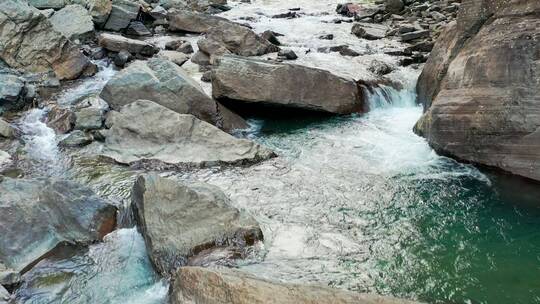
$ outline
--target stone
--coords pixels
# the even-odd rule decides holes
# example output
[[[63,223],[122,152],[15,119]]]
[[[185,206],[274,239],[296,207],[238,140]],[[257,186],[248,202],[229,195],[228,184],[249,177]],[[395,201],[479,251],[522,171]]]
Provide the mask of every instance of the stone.
[[[131,198],[131,204],[138,227],[143,235],[151,259],[157,271],[162,275],[167,277],[175,273],[179,267],[191,264],[197,260],[197,255],[218,249],[226,249],[241,253],[243,248],[263,239],[263,234],[257,222],[250,216],[231,206],[229,198],[218,188],[204,183],[186,184],[153,174],[138,176],[133,188]]]
[[[404,8],[405,6],[403,2],[403,0],[385,0],[385,10],[388,12],[396,14],[401,12]]]
[[[3,304],[7,304],[10,299],[10,295],[8,291],[1,285],[0,286],[0,303]]]
[[[76,118],[75,114],[72,110],[55,106],[48,112],[47,117],[47,125],[58,133],[63,134],[70,132],[74,129]]]
[[[138,54],[146,56],[151,56],[158,52],[159,49],[154,45],[148,42],[143,41],[129,38],[117,34],[103,33],[98,36],[98,44],[102,47],[110,51],[119,52],[124,50],[129,52],[132,54]]]
[[[94,36],[94,27],[93,18],[83,6],[77,4],[66,6],[57,12],[49,19],[54,29],[73,41],[77,39],[82,40],[88,39]]]
[[[174,11],[168,15],[169,23],[169,30],[174,32],[177,31],[183,32],[202,33],[206,33],[212,29],[227,26],[235,23],[225,18],[191,11]]]
[[[369,71],[379,76],[383,76],[390,73],[394,70],[394,67],[393,67],[385,62],[378,60],[373,60],[368,68]]]
[[[45,10],[40,10],[40,12],[48,18],[49,18],[54,14],[55,10],[53,9],[43,9]]]
[[[71,2],[82,5],[87,8],[89,12],[92,17],[94,22],[97,26],[102,27],[106,23],[108,19],[110,14],[111,14],[113,1],[109,0],[71,0]]]
[[[377,24],[363,23],[355,23],[351,29],[351,33],[360,38],[371,40],[376,40],[380,39],[385,38],[388,30],[387,26]]]
[[[223,55],[225,50],[231,53],[243,56],[260,56],[265,54],[279,51],[279,48],[267,40],[260,37],[247,27],[232,23],[227,26],[224,26],[212,29],[206,34],[206,37],[203,41],[199,40],[198,45],[201,46],[201,43],[205,43],[220,46],[212,48],[218,52],[206,52],[211,58],[215,55]]]
[[[75,113],[76,118],[75,129],[84,131],[89,130],[99,129],[103,126],[104,116],[104,110],[94,107],[87,107],[77,110]]]
[[[112,108],[118,110],[123,106],[142,98],[156,102],[180,114],[191,114],[218,127],[228,131],[247,127],[245,121],[239,116],[224,107],[205,94],[201,87],[181,68],[170,61],[158,58],[153,58],[147,61],[135,61],[126,68],[116,74],[105,86],[100,95]]]
[[[37,10],[29,6],[27,2],[19,0],[1,0],[0,5],[0,23],[4,30],[0,31],[0,58],[6,62],[10,67],[34,73],[53,71],[60,80],[77,78],[93,65],[68,39],[56,31],[46,17]]]
[[[0,170],[3,169],[8,166],[12,163],[12,160],[10,154],[2,150],[0,150]],[[0,282],[1,284],[1,280],[0,278]]]
[[[440,153],[461,160],[494,168],[540,182],[540,94],[540,69],[538,62],[540,51],[538,40],[540,36],[540,2],[533,0],[525,0],[509,4],[502,0],[473,0],[463,2],[456,22],[451,22],[439,37],[419,78],[417,86],[418,101],[424,104],[425,112],[416,125],[415,131],[426,138],[431,146]]]
[[[332,40],[334,39],[334,35],[332,34],[327,34],[319,36],[319,39],[326,40]]]
[[[277,46],[281,46],[281,42],[279,41],[275,32],[268,30],[266,31],[265,31],[261,34],[261,38],[262,38]]]
[[[112,6],[111,11],[108,19],[104,26],[104,29],[112,31],[119,31],[123,30],[128,27],[131,21],[136,19],[140,9],[140,5],[138,3],[127,0],[112,0]]]
[[[53,9],[58,10],[62,8],[66,5],[66,1],[64,0],[28,0],[29,4],[39,9]]]
[[[274,15],[270,18],[278,19],[283,18],[289,19],[298,18],[299,16],[299,14],[294,11],[290,11],[288,12]]]
[[[268,303],[291,304],[310,304],[314,303],[323,304],[412,304],[416,302],[371,294],[364,294],[318,285],[307,285],[269,281],[238,270],[221,268],[217,269],[211,269],[199,267],[183,267],[177,270],[169,290],[171,304],[197,303],[214,304],[224,304],[228,303],[243,304],[259,304]]]
[[[360,93],[355,81],[337,76],[327,71],[298,65],[274,63],[265,61],[231,56],[223,56],[218,62],[217,66],[213,69],[212,88],[212,95],[218,100],[229,100],[229,104],[239,106],[243,104],[262,105],[271,105],[279,107],[286,107],[340,114],[347,114],[362,111],[362,102]]]
[[[194,53],[194,50],[191,44],[192,43],[187,42],[183,42],[177,49],[177,51],[187,54],[191,54]]]
[[[187,55],[183,53],[175,51],[171,51],[163,50],[158,53],[158,58],[162,58],[170,61],[178,65],[179,66],[181,66],[191,58]]]
[[[408,42],[412,40],[427,38],[430,36],[430,31],[428,30],[421,30],[417,31],[411,32],[401,34],[400,37],[401,41],[404,42]]]
[[[4,111],[18,110],[25,106],[24,96],[24,88],[25,86],[24,79],[15,75],[8,74],[4,74],[0,73],[0,113]]]
[[[292,50],[281,50],[278,52],[278,56],[288,60],[296,60],[298,57],[294,51]]]
[[[6,268],[15,273],[21,274],[25,272],[37,262],[47,256],[54,255],[56,250],[63,246],[71,244],[86,245],[100,240],[116,227],[116,208],[106,201],[100,198],[89,189],[72,182],[53,178],[35,179],[15,179],[4,177],[0,183],[0,226],[2,233],[0,240],[0,260]],[[6,284],[0,280],[0,284]]]
[[[210,70],[211,71],[206,71],[201,77],[201,81],[210,83],[212,79],[212,71]]]
[[[9,138],[13,138],[15,134],[14,135],[14,130],[12,126],[7,122],[1,118],[0,119],[0,137]]]
[[[210,57],[210,56],[205,53],[201,51],[197,51],[191,58],[191,60],[192,62],[201,66],[207,66],[211,64]]]
[[[158,5],[155,7],[149,12],[150,16],[157,20],[162,19],[166,19],[168,13],[166,9],[159,5]]]
[[[91,135],[84,132],[80,130],[74,130],[66,137],[60,141],[59,146],[64,147],[72,148],[77,147],[81,147],[85,146],[89,144],[93,141],[93,137]]]
[[[131,60],[133,56],[128,51],[124,50],[122,50],[115,55],[113,59],[113,62],[117,67],[124,68],[129,61],[131,61]]]
[[[135,36],[151,36],[152,34],[141,21],[131,21],[129,25],[125,31],[126,35]]]
[[[172,40],[165,43],[165,50],[173,50],[173,51],[178,49],[184,42],[185,44],[185,40],[178,38],[176,38]]]
[[[204,167],[225,164],[252,164],[274,156],[273,152],[249,140],[236,138],[207,123],[202,121],[191,115],[177,113],[152,101],[139,100],[123,106],[120,112],[110,112],[106,124],[111,127],[107,134],[102,154],[122,164],[135,165],[156,165],[167,168]]]

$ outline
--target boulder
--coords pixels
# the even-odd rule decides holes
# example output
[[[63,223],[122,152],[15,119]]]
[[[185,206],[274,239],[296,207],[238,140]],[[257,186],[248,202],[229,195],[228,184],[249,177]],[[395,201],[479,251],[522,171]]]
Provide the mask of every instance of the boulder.
[[[151,36],[152,34],[141,21],[131,21],[125,32],[127,34],[125,35],[136,36]]]
[[[347,114],[362,111],[362,101],[359,89],[354,80],[339,77],[327,71],[298,65],[273,63],[267,61],[250,59],[233,56],[226,56],[221,58],[213,71],[212,84],[214,98],[228,100],[230,104],[242,104],[265,105],[303,109],[338,114]]]
[[[182,68],[167,60],[157,58],[153,58],[147,61],[135,61],[114,76],[105,86],[100,95],[113,109],[119,109],[123,106],[139,99],[151,100],[180,114],[191,114],[218,127],[229,131],[234,129],[245,128],[247,125],[243,119],[218,103],[204,93],[202,89]]]
[[[257,162],[273,157],[273,152],[251,141],[234,137],[207,123],[202,121],[191,115],[180,114],[151,101],[139,100],[123,106],[120,112],[110,112],[106,124],[111,127],[107,134],[103,151],[103,155],[123,164],[150,164],[155,163],[167,165],[173,168],[188,167],[202,167],[223,164],[248,164]]]
[[[77,110],[75,113],[76,118],[75,129],[82,130],[91,130],[98,129],[102,128],[104,119],[104,110],[94,107],[87,107]]]
[[[510,6],[504,0],[473,0],[462,3],[457,22],[449,25],[437,41],[417,84],[418,100],[424,104],[425,112],[415,127],[417,133],[427,138],[431,146],[441,153],[466,161],[492,167],[540,182],[540,94],[540,68],[538,64],[540,49],[540,20],[537,16],[540,12],[540,2],[533,0],[514,1]]]
[[[243,247],[252,245],[263,238],[262,232],[257,222],[250,216],[231,206],[228,197],[219,189],[204,183],[186,184],[154,175],[139,176],[134,185],[131,197],[135,216],[139,229],[144,237],[149,255],[157,271],[164,276],[171,276],[179,267],[187,265],[191,262],[197,260],[196,256],[202,252],[208,256],[208,251],[227,248],[235,252],[241,252]]]
[[[0,119],[0,137],[9,138],[15,137],[14,136],[14,130],[12,126],[7,122],[1,118]]]
[[[385,0],[385,9],[387,12],[396,14],[401,12],[404,8],[405,6],[403,0]]]
[[[376,40],[380,39],[385,38],[387,32],[389,28],[384,25],[374,24],[368,23],[355,23],[351,29],[351,33],[360,38],[371,40]]]
[[[93,21],[97,26],[102,27],[107,21],[112,9],[112,0],[70,0],[70,2],[74,4],[78,4],[84,6],[89,12],[92,17]]]
[[[100,240],[115,227],[116,208],[94,194],[90,189],[68,181],[58,180],[53,178],[41,179],[13,179],[4,177],[0,183],[0,226],[2,233],[0,240],[0,260],[3,264],[3,268],[16,273],[23,273],[44,257],[54,254],[55,249],[68,244],[79,244],[84,245]],[[7,276],[3,275],[1,276],[5,281]],[[7,284],[1,279],[0,284]]]
[[[104,30],[120,31],[128,27],[131,21],[136,19],[140,9],[140,6],[137,2],[128,0],[112,0],[112,6],[111,11],[108,19],[104,26]]]
[[[129,52],[132,54],[140,54],[146,56],[151,56],[158,52],[158,48],[154,45],[145,41],[127,38],[117,34],[101,33],[98,38],[98,44],[102,47],[110,51],[119,52],[124,50]]]
[[[113,62],[117,67],[124,68],[128,62],[130,62],[133,58],[133,57],[130,52],[126,51],[127,50],[123,50],[114,55],[113,60]]]
[[[66,6],[57,12],[49,19],[54,29],[62,34],[72,41],[78,39],[81,40],[91,38],[94,34],[94,25],[92,17],[83,6],[76,4]]]
[[[74,112],[70,109],[62,108],[56,106],[49,111],[47,115],[47,125],[58,133],[63,134],[72,131],[75,125],[76,117]]]
[[[0,73],[0,113],[4,111],[16,110],[20,109],[25,105],[24,96],[24,88],[25,86],[24,79],[15,75],[8,74],[4,74]]]
[[[65,37],[54,29],[52,25],[45,16],[22,0],[1,0],[0,5],[0,23],[4,30],[0,30],[0,57],[11,67],[30,72],[43,72],[54,71],[58,79],[74,79],[80,76],[88,68],[93,64]]]
[[[74,148],[75,147],[81,147],[85,146],[89,144],[93,141],[93,137],[91,135],[84,132],[80,130],[75,130],[72,132],[66,137],[59,142],[59,146],[64,147]]]
[[[57,10],[63,8],[66,4],[66,0],[28,0],[29,4],[39,9],[53,9]]]
[[[175,51],[163,51],[163,50],[158,53],[158,57],[161,58],[168,60],[178,65],[178,66],[182,66],[184,63],[190,59],[190,57],[184,53]]]
[[[222,17],[215,16],[186,10],[180,11],[174,11],[168,15],[169,23],[169,30],[172,31],[188,32],[197,33],[205,33],[209,31],[214,28],[218,28],[224,26],[229,26],[235,23],[231,21]]]
[[[259,304],[268,303],[291,304],[311,304],[315,303],[322,304],[411,304],[415,302],[370,294],[363,294],[317,285],[290,284],[265,280],[237,270],[222,268],[218,270],[196,267],[182,267],[176,272],[169,291],[171,304],[203,303],[208,304],[224,304],[228,303],[243,304]]]

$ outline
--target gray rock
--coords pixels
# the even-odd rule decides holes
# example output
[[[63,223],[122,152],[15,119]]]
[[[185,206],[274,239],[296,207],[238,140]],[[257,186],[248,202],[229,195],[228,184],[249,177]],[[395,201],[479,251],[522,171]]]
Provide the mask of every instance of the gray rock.
[[[113,57],[113,62],[117,67],[124,68],[129,61],[131,61],[131,60],[133,56],[128,51],[124,50],[123,50],[119,52]]]
[[[420,30],[418,31],[410,32],[401,34],[400,37],[401,41],[404,42],[408,42],[412,40],[423,38],[428,38],[430,35],[430,31],[428,30]]]
[[[74,130],[74,131],[70,133],[67,137],[60,141],[59,145],[63,147],[80,147],[85,146],[89,144],[93,141],[93,137],[91,135],[84,132],[80,130]]]
[[[12,126],[7,122],[1,118],[0,119],[0,137],[9,138],[15,137],[14,136],[14,130]]]
[[[405,6],[403,2],[403,0],[385,0],[385,9],[387,12],[394,13],[399,13],[403,10]]]
[[[124,50],[129,52],[132,54],[140,54],[146,56],[151,56],[158,52],[158,48],[152,44],[141,40],[131,39],[117,34],[103,33],[98,36],[98,42],[100,46],[110,51],[119,52]]]
[[[136,19],[140,8],[140,4],[127,0],[113,0],[112,5],[111,12],[107,21],[104,26],[104,29],[114,31],[120,31],[128,27],[131,21]]]
[[[97,196],[89,189],[68,181],[57,180],[52,178],[42,179],[13,179],[5,177],[0,183],[0,226],[2,233],[0,240],[0,260],[9,272],[22,273],[38,261],[48,255],[54,255],[55,249],[63,244],[87,244],[100,240],[115,227],[116,208]],[[8,280],[8,276],[3,276],[4,280]],[[3,280],[1,284],[7,284]]]
[[[2,169],[6,167],[10,164],[11,164],[12,160],[10,154],[2,150],[0,150],[0,169]]]
[[[43,9],[45,10],[40,10],[40,12],[48,18],[49,18],[54,14],[55,10],[53,9]]]
[[[153,58],[147,61],[135,61],[114,76],[105,86],[100,96],[114,109],[119,109],[125,105],[142,98],[156,102],[180,114],[191,114],[200,119],[215,125],[225,130],[231,130],[239,128],[245,128],[247,125],[243,119],[216,102],[203,92],[202,88],[177,65],[165,59]]]
[[[261,38],[262,38],[277,46],[281,46],[281,42],[279,41],[275,32],[268,30],[266,31],[265,31],[261,34]]]
[[[232,23],[223,26],[214,28],[209,31],[206,36],[206,40],[208,40],[221,45],[232,53],[242,56],[258,56],[279,51],[279,48],[267,40],[260,37],[248,28],[238,24]],[[211,52],[210,55],[214,55]]]
[[[359,90],[355,82],[351,79],[342,78],[323,70],[297,65],[273,63],[260,60],[255,60],[233,56],[225,56],[219,60],[218,64],[213,71],[212,86],[214,99],[228,99],[232,103],[241,104],[270,105],[296,108],[340,114],[358,112],[362,111],[362,102]]]
[[[194,51],[193,47],[192,47],[191,43],[187,42],[182,43],[177,49],[177,51],[187,54],[192,54]]]
[[[225,26],[229,26],[235,23],[231,21],[222,17],[215,16],[206,14],[189,11],[175,11],[172,13],[170,13],[168,17],[169,21],[169,30],[172,31],[191,32],[196,33],[205,33],[209,31],[214,28]]]
[[[281,50],[278,52],[278,56],[288,60],[294,60],[298,58],[298,57],[294,51],[292,50]]]
[[[187,55],[181,52],[173,51],[169,51],[163,50],[158,53],[158,58],[162,58],[170,61],[178,65],[179,66],[181,66],[191,58]]]
[[[1,285],[0,286],[0,304],[7,304],[10,299],[10,295],[8,291]]]
[[[179,182],[153,175],[143,175],[138,178],[134,185],[131,196],[134,213],[139,228],[144,237],[150,257],[158,272],[165,276],[171,275],[181,266],[185,266],[197,260],[197,255],[203,253],[207,255],[213,250],[226,248],[231,251],[241,253],[244,247],[251,245],[263,238],[262,232],[257,222],[250,216],[243,213],[231,206],[228,197],[219,189],[210,185],[201,183],[187,185]]]
[[[83,6],[75,4],[76,5],[69,5],[58,11],[49,19],[54,29],[62,34],[72,41],[77,39],[82,40],[90,38],[94,35],[94,27],[93,18]]]
[[[109,16],[111,14],[113,1],[109,0],[69,0],[75,4],[79,4],[87,8],[89,12],[92,17],[94,22],[97,26],[102,27],[106,23]]]
[[[125,32],[127,34],[125,35],[136,36],[151,36],[152,34],[141,21],[131,21]]]
[[[371,40],[375,40],[385,38],[388,30],[387,26],[377,24],[363,23],[355,23],[352,28],[351,33],[360,38]]]
[[[391,73],[394,69],[394,67],[393,67],[387,63],[379,60],[373,60],[368,68],[369,71],[379,76],[382,76]]]
[[[211,61],[210,56],[205,53],[201,51],[197,51],[191,58],[191,61],[196,64],[203,66],[207,66],[211,64]]]
[[[165,49],[168,50],[177,50],[180,46],[186,42],[186,41],[180,38],[176,38],[172,40],[171,40],[166,43],[165,44]]]
[[[166,19],[168,13],[166,9],[159,5],[158,5],[152,9],[149,13],[152,17],[159,20],[160,19]]]
[[[141,100],[123,106],[120,112],[113,111],[109,114],[106,124],[111,127],[107,135],[103,151],[103,155],[123,164],[150,164],[155,163],[168,165],[174,168],[189,166],[202,167],[223,164],[248,164],[271,158],[274,154],[270,150],[248,140],[238,139],[191,115],[180,114],[151,101]]]
[[[4,111],[8,111],[21,109],[25,105],[24,98],[24,80],[20,77],[14,75],[8,74],[0,74],[0,113]]]
[[[64,0],[28,0],[29,4],[39,9],[53,9],[57,10],[62,8],[66,5],[66,1]]]
[[[103,110],[98,108],[92,107],[88,107],[86,108],[82,108],[75,112],[76,120],[75,129],[87,131],[88,130],[100,129],[103,125],[104,118],[104,114]]]
[[[340,289],[333,289],[326,286],[294,284],[269,281],[264,279],[258,278],[253,275],[236,270],[222,268],[218,269],[212,269],[197,267],[182,267],[177,272],[171,284],[169,292],[171,304],[197,303],[214,304],[223,304],[228,303],[243,304],[266,303],[293,304],[310,304],[314,303],[323,304],[413,304],[416,302],[371,294],[357,293]]]
[[[9,66],[29,72],[45,72],[54,71],[58,79],[74,79],[78,77],[91,67],[95,67],[68,39],[56,31],[44,15],[24,1],[16,0],[1,0],[0,5],[0,23],[5,30],[0,31],[0,58],[6,62]]]

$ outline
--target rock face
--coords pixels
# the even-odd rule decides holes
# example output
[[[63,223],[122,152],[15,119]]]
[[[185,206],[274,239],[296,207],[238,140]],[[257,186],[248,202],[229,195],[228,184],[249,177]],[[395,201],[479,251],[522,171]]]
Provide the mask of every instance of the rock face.
[[[254,219],[232,207],[226,195],[217,188],[206,184],[197,184],[185,185],[175,181],[159,177],[158,175],[145,175],[138,178],[132,190],[132,205],[139,228],[144,237],[150,257],[158,272],[166,276],[174,273],[178,267],[187,265],[190,257],[195,256],[201,252],[211,250],[217,247],[242,247],[253,245],[255,241],[262,240],[262,232]]]
[[[52,24],[54,29],[62,34],[71,40],[80,39],[80,40],[90,38],[94,35],[94,25],[92,17],[84,7],[76,4],[77,5],[69,5],[58,11],[49,19]]]
[[[106,137],[103,155],[124,164],[157,162],[174,166],[194,166],[199,167],[220,164],[245,164],[254,163],[272,157],[273,152],[251,141],[243,139],[238,139],[191,115],[180,114],[151,101],[140,100],[124,106],[120,112],[111,112],[106,123],[111,127]]]
[[[29,6],[27,2],[22,0],[2,0],[0,4],[0,57],[11,67],[31,72],[43,72],[54,71],[58,79],[74,79],[81,75],[91,63],[68,39],[56,31],[46,17],[37,10]]]
[[[247,125],[243,119],[221,105],[205,94],[197,83],[187,75],[184,70],[172,62],[162,59],[154,58],[147,61],[137,61],[132,63],[126,68],[118,73],[106,85],[101,93],[101,97],[114,109],[119,109],[123,106],[139,99],[151,100],[181,114],[191,114],[200,119],[226,130],[245,128]]]
[[[374,295],[356,293],[342,290],[329,288],[325,286],[292,284],[288,284],[264,280],[236,270],[224,269],[215,270],[197,267],[182,267],[178,271],[170,288],[170,299],[172,304],[193,304],[197,303],[214,304],[224,304],[228,303],[243,304],[260,304],[269,303],[292,304],[310,304],[314,303],[323,304],[414,304],[410,301]]]
[[[215,67],[212,79],[213,95],[216,99],[226,99],[232,104],[244,103],[297,108],[339,114],[345,114],[359,112],[363,109],[359,90],[357,84],[352,80],[336,76],[327,71],[296,65],[273,63],[265,61],[248,59],[232,56],[223,56]]]
[[[158,52],[158,48],[152,44],[144,41],[133,39],[128,38],[120,35],[107,33],[101,33],[98,38],[98,42],[100,46],[110,51],[119,52],[125,50],[132,54],[140,54],[146,56],[151,56]]]
[[[49,254],[57,247],[63,244],[70,243],[86,244],[102,239],[104,235],[113,230],[115,226],[116,208],[95,195],[91,190],[70,182],[51,179],[37,180],[4,178],[0,183],[0,229],[2,233],[0,240],[0,260],[4,267],[16,273],[22,273],[43,257]],[[0,284],[4,284],[7,277],[5,270],[0,272]]]
[[[463,3],[456,23],[451,24],[438,40],[418,81],[417,89],[419,101],[423,103],[426,111],[415,127],[417,133],[427,138],[430,144],[440,152],[464,160],[501,169],[505,171],[539,181],[540,177],[540,71],[539,63],[540,57],[540,20],[537,16],[540,12],[540,2],[535,0],[503,1],[474,0]]]

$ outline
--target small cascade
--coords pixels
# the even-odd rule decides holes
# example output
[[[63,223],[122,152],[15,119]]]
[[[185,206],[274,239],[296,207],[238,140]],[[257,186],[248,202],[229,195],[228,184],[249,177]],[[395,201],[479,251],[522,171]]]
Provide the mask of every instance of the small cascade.
[[[389,86],[381,85],[367,90],[368,104],[370,110],[382,108],[397,107],[403,108],[404,107],[416,107],[416,94],[413,88],[406,88],[399,90]]]

